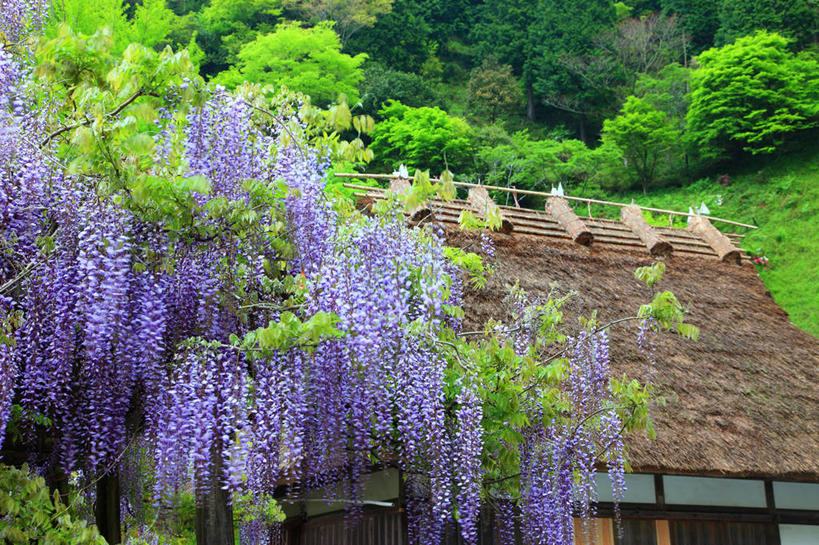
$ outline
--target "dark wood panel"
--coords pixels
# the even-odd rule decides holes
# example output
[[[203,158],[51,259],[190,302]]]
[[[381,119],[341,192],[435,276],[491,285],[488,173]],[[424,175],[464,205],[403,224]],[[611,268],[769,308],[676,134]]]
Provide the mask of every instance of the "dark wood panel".
[[[767,537],[770,533],[769,524],[763,523],[691,520],[670,520],[670,527],[671,545],[771,545]]]
[[[621,519],[619,536],[615,527],[615,543],[618,545],[657,545],[656,521],[649,519]]]

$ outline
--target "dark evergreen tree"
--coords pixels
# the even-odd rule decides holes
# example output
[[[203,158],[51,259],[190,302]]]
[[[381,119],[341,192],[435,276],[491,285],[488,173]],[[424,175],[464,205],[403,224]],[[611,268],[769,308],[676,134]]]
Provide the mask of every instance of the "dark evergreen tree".
[[[529,0],[486,0],[475,11],[475,21],[470,37],[477,57],[481,59],[493,54],[501,63],[511,66],[514,74],[518,77],[523,77],[529,46],[529,26],[532,20],[532,14],[536,7],[536,2]],[[534,117],[534,107],[531,79],[524,79],[523,83],[527,91],[527,114],[530,119]]]
[[[802,46],[816,39],[819,22],[819,4],[814,0],[721,0],[718,16],[719,26],[715,39],[716,45],[722,45],[732,42],[740,37],[751,34],[757,30],[774,31],[795,41],[798,46]]]
[[[615,9],[609,0],[591,0],[584,2],[569,0],[541,0],[531,14],[533,21],[529,28],[523,77],[524,81],[531,84],[535,96],[551,107],[570,113],[578,121],[578,134],[582,141],[587,137],[586,122],[588,118],[598,120],[601,111],[611,99],[605,90],[582,78],[569,66],[568,60],[579,56],[594,55],[596,50],[596,38],[611,28],[616,18]]]
[[[662,8],[667,11],[681,16],[681,25],[690,40],[691,50],[690,54],[696,54],[713,45],[715,35],[719,27],[717,3],[712,0],[661,0]]]

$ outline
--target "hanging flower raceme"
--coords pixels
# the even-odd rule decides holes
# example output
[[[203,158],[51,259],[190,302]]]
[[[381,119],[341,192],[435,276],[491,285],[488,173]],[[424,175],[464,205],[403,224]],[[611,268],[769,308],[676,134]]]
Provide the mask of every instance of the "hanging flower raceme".
[[[240,93],[204,89],[190,78],[173,84],[156,97],[158,121],[146,141],[154,144],[153,162],[127,158],[128,175],[69,175],[56,166],[57,147],[42,149],[26,140],[44,124],[26,109],[23,68],[0,47],[0,130],[0,215],[3,329],[0,333],[0,427],[5,426],[14,394],[26,414],[43,416],[23,426],[29,440],[47,433],[54,441],[63,467],[93,475],[117,466],[129,447],[151,451],[154,495],[163,500],[191,481],[198,496],[226,487],[238,498],[269,498],[286,482],[294,496],[342,487],[353,515],[362,505],[366,473],[374,461],[399,467],[405,475],[411,540],[426,545],[438,544],[455,520],[466,543],[476,543],[482,494],[485,403],[482,376],[455,370],[440,344],[454,338],[462,282],[436,229],[408,227],[402,213],[372,217],[348,214],[328,199],[324,183],[329,165],[328,151],[309,145],[307,124],[294,106],[283,104],[270,117]],[[572,514],[588,515],[594,498],[593,477],[599,453],[605,452],[616,492],[622,489],[622,427],[608,390],[609,358],[605,334],[581,333],[569,340],[565,372],[558,394],[567,414],[545,418],[543,408],[525,407],[527,423],[513,430],[525,438],[520,454],[520,525],[530,542],[562,545],[572,540]],[[515,358],[531,357],[533,340],[540,335],[539,309],[515,299],[518,326],[500,332]],[[179,101],[185,87],[196,87],[199,100],[188,108]],[[318,316],[327,335],[312,335],[302,329]],[[242,529],[246,540],[264,531],[256,519]]]
[[[570,545],[575,539],[573,517],[580,517],[587,520],[594,512],[593,508],[597,500],[597,490],[594,477],[598,466],[604,462],[608,467],[615,502],[619,502],[625,489],[624,472],[623,426],[609,388],[609,356],[606,332],[594,333],[582,331],[568,341],[567,373],[561,390],[565,393],[567,405],[563,412],[565,416],[545,420],[541,414],[533,415],[532,422],[538,423],[525,429],[525,439],[521,451],[520,529],[527,543],[540,543],[548,545]],[[515,526],[515,519],[505,521],[506,526]]]
[[[16,44],[30,34],[35,34],[41,29],[49,10],[50,0],[1,0],[0,5],[0,34],[4,34],[7,43]]]

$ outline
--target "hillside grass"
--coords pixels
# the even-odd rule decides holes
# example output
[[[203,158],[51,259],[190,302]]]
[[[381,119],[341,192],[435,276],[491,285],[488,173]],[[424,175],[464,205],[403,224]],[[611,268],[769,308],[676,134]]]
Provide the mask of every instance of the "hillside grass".
[[[711,215],[760,226],[755,230],[715,222],[715,226],[725,232],[736,232],[746,235],[742,247],[750,254],[769,258],[768,268],[756,266],[762,279],[776,302],[786,310],[794,324],[819,338],[819,146],[813,149],[743,166],[738,165],[684,187],[658,189],[645,196],[640,192],[615,195],[611,198],[629,203],[632,198],[640,205],[682,211],[705,202]],[[730,176],[730,183],[723,186],[717,180],[722,173]],[[657,223],[668,224],[668,216],[654,218]],[[685,227],[684,218],[679,218],[674,227]]]

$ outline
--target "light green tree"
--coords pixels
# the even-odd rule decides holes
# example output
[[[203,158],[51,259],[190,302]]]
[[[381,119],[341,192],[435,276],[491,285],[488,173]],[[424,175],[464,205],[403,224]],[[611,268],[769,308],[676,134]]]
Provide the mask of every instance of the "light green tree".
[[[690,106],[687,116],[688,134],[703,156],[709,158],[748,152],[754,154],[774,152],[793,133],[819,125],[819,60],[809,53],[794,54],[788,50],[789,40],[775,33],[761,31],[718,49],[708,49],[697,58],[700,68],[691,74]]]
[[[658,168],[663,160],[667,159],[680,139],[681,134],[669,118],[648,99],[629,96],[617,117],[605,121],[602,135],[603,141],[613,143],[622,150],[627,166],[635,175],[645,194],[648,186],[656,179]]]
[[[383,120],[376,125],[372,133],[373,139],[371,147],[379,162],[376,167],[396,168],[402,162],[410,167],[439,172],[448,169],[458,172],[464,172],[471,168],[475,146],[473,131],[463,119],[451,116],[437,107],[412,108],[396,101],[389,101],[379,113]]]
[[[352,105],[359,101],[358,86],[363,77],[360,67],[366,58],[365,54],[351,56],[340,52],[339,38],[332,28],[332,23],[325,22],[311,28],[303,28],[296,23],[278,25],[275,32],[260,36],[242,47],[238,55],[238,66],[221,73],[215,78],[216,82],[232,88],[244,81],[287,87],[310,96],[314,104],[323,106],[331,103],[340,95],[344,94]]]
[[[511,66],[500,64],[495,56],[489,55],[481,65],[472,71],[468,84],[469,103],[470,109],[475,115],[488,117],[490,123],[494,123],[500,114],[512,112],[517,107],[523,106],[523,99],[520,87],[517,80],[513,75]]]
[[[130,43],[136,42],[151,48],[156,48],[167,44],[168,36],[176,25],[180,24],[179,19],[167,6],[165,0],[143,0],[136,8],[131,19],[126,16],[127,5],[121,0],[63,0],[52,3],[52,12],[45,34],[50,38],[56,36],[60,25],[65,24],[77,32],[92,35],[100,28],[106,27],[110,29],[113,42],[112,51],[116,54],[122,53]]]

